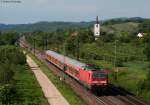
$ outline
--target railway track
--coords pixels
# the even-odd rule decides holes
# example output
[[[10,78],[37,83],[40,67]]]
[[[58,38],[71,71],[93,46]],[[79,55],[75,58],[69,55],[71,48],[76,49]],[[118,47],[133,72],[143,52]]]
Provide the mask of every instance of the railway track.
[[[123,101],[127,102],[131,105],[148,105],[148,103],[142,102],[144,101],[140,98],[126,91],[116,87],[112,85],[109,85],[109,87],[114,93],[118,93],[119,95],[118,94],[117,98]]]
[[[134,96],[131,94],[122,90],[118,89],[119,88],[112,86],[114,85],[109,85],[109,87],[105,90],[103,94],[99,96],[95,95],[88,90],[78,82],[74,79],[67,75],[54,65],[45,60],[45,56],[44,53],[41,52],[37,50],[35,50],[35,55],[38,59],[49,67],[53,72],[53,73],[59,77],[64,78],[65,76],[65,78],[64,82],[68,84],[80,97],[82,97],[83,100],[90,105],[150,105],[144,102],[140,99],[135,96]],[[29,45],[27,45],[29,49],[30,50],[31,50]],[[34,54],[34,53],[33,49],[31,52]],[[25,44],[27,43],[21,42]]]

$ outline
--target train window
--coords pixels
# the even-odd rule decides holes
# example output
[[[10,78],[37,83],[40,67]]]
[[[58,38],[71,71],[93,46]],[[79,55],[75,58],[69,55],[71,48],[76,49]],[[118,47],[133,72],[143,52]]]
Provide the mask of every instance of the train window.
[[[102,78],[106,78],[107,76],[107,74],[105,73],[93,73],[92,78],[97,78],[95,79]]]
[[[67,69],[67,66],[63,66],[64,71],[68,70]]]
[[[68,68],[70,72],[76,75],[80,74],[79,73],[78,71],[73,68],[70,67]]]

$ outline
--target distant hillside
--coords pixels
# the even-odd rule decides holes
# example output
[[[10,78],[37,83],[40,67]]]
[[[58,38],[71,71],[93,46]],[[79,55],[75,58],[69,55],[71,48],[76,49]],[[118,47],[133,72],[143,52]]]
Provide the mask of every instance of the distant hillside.
[[[141,23],[145,20],[147,20],[145,18],[137,17],[128,18],[122,17],[124,18],[115,18],[107,20],[103,22],[103,25],[108,25],[119,24],[128,22]]]
[[[3,30],[12,28],[16,25],[10,25],[0,24],[0,30]]]
[[[104,25],[102,28],[102,30],[109,33],[113,33],[119,35],[121,35],[122,32],[126,32],[131,33],[136,30],[137,30],[140,23],[128,22],[124,23],[123,23],[111,25]]]
[[[12,24],[8,25],[2,24],[0,24],[0,31],[8,31],[13,30],[19,32],[28,32],[39,31],[52,32],[58,30],[70,30],[74,29],[76,30],[82,28],[84,28],[93,27],[94,21],[90,21],[92,22],[39,22],[31,24],[18,24],[20,25]],[[107,26],[106,30],[113,31],[120,29],[119,30],[121,31],[125,29],[125,30],[127,29],[131,30],[130,25],[131,27],[133,26],[134,28],[134,24],[136,26],[140,23],[141,23],[146,19],[139,17],[134,17],[132,18],[117,18],[106,20],[100,22],[103,27]],[[122,26],[121,24],[126,24]],[[117,27],[119,28],[114,28]],[[129,24],[129,28],[128,26]],[[114,25],[116,26],[113,26]]]
[[[9,26],[2,24],[0,24],[0,30],[2,31],[6,31],[13,30],[19,32],[26,32],[37,31],[41,31],[50,32],[58,30],[67,30],[72,29],[87,28],[93,26],[94,22],[39,22],[37,23],[32,24],[28,24],[12,25],[7,25]]]

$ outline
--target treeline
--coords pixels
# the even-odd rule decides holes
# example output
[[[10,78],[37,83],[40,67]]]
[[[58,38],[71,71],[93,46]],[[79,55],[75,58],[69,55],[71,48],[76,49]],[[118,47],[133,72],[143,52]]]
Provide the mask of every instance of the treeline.
[[[3,32],[5,33],[0,32],[0,45],[13,45],[17,44],[17,42],[19,38],[19,34],[16,32],[11,31],[9,32]]]
[[[144,37],[143,42],[144,42],[146,46],[143,52],[146,56],[146,59],[149,63],[148,69],[147,78],[141,82],[140,87],[141,90],[145,90],[149,92],[150,88],[150,33],[148,34]],[[150,25],[150,24],[149,23],[149,25]]]
[[[150,19],[145,19],[147,20],[143,21],[142,25],[141,23],[139,27],[139,32],[144,33],[150,33]]]
[[[54,32],[58,30],[64,30],[62,31],[72,30],[76,29],[77,30],[81,28],[84,28],[93,27],[93,24],[97,22],[93,21],[87,22],[50,22],[42,21],[44,22],[39,22],[31,24],[9,24],[11,25],[0,24],[0,30],[3,31],[9,31],[11,30],[19,32],[31,32],[39,30],[41,31],[48,32]],[[129,22],[138,23],[143,23],[143,21],[147,20],[147,19],[139,17],[135,17],[131,18],[117,18],[106,20],[100,21],[101,25],[109,25],[120,24]]]
[[[1,33],[0,36],[0,105],[48,105],[38,84],[32,73],[29,69],[30,69],[27,64],[25,54],[24,54],[22,49],[19,46],[19,34],[15,32],[8,32],[4,33]]]
[[[14,78],[16,70],[20,70],[21,72],[22,68],[22,65],[23,67],[26,63],[26,59],[24,55],[20,49],[16,47],[9,45],[5,46],[1,46],[0,49],[0,102],[5,105],[15,104],[19,104],[21,100],[20,93],[19,94],[17,89],[16,91],[15,83],[16,83]]]
[[[146,36],[147,35],[149,34],[149,22],[148,20],[144,20],[141,18],[130,18],[129,20],[125,19],[127,22],[132,21],[136,21],[141,23],[137,26],[137,28],[132,31],[129,31],[125,29],[121,31],[119,35],[115,33],[112,33],[101,28],[101,36],[96,41],[94,37],[92,28],[89,28],[77,30],[72,30],[66,31],[58,30],[54,32],[45,32],[39,31],[33,32],[29,34],[27,32],[26,37],[26,39],[31,43],[33,48],[34,42],[35,42],[36,49],[37,48],[39,48],[43,50],[50,49],[61,53],[65,53],[66,55],[71,56],[77,59],[87,59],[84,61],[91,62],[91,64],[93,60],[103,60],[109,62],[114,63],[115,55],[116,53],[117,57],[116,62],[116,66],[123,66],[124,61],[125,62],[136,61],[145,61],[146,57],[144,53],[143,55],[143,51],[145,48],[145,43],[143,42],[143,38],[138,38],[137,35],[140,32],[144,32]],[[102,27],[107,27],[107,24]],[[120,20],[115,20],[118,21]],[[115,50],[116,47],[116,52]]]
[[[75,29],[83,28],[92,27],[94,23],[95,22],[48,22],[44,21],[46,22],[39,22],[31,24],[20,24],[16,25],[18,24],[14,25],[16,24],[12,25],[8,25],[0,24],[0,30],[3,31],[11,31],[11,30],[19,32],[31,32],[39,30],[41,31],[48,32],[54,32],[58,30],[62,30],[65,31]]]
[[[26,63],[26,59],[23,53],[19,48],[14,46],[16,43],[19,37],[17,33],[13,32],[10,32],[6,33],[1,33],[0,36],[0,103],[5,105],[16,104],[17,104],[22,100],[19,98],[20,94],[16,89],[15,84],[16,83],[14,78],[15,72],[15,70],[21,70],[21,68],[20,67],[25,65]]]
[[[145,19],[140,17],[135,17],[131,18],[116,18],[108,20],[103,22],[103,25],[109,25],[120,24],[129,22],[140,23],[144,22]]]

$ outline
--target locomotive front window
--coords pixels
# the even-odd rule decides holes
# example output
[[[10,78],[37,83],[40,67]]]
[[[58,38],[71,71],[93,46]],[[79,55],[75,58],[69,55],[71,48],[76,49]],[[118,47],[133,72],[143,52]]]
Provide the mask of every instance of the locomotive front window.
[[[104,73],[93,73],[93,76],[91,76],[95,79],[102,78],[100,79],[105,78],[108,76]]]

